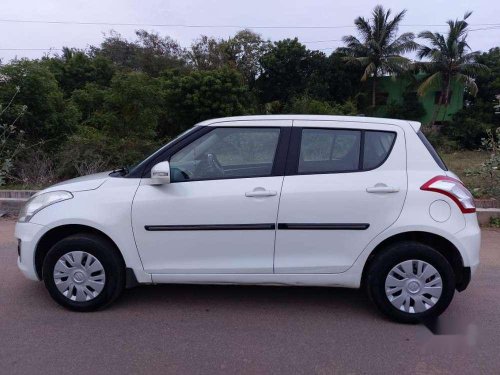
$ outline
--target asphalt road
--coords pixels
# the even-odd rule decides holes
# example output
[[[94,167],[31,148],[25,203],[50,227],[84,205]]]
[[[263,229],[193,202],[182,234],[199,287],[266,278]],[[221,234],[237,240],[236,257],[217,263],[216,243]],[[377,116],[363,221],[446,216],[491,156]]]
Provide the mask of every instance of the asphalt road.
[[[126,291],[116,303],[104,311],[84,314],[67,311],[52,302],[42,283],[30,282],[18,272],[12,221],[0,221],[0,374],[46,374],[51,373],[94,374],[180,373],[184,374],[239,373],[250,374],[287,373],[310,374],[353,373],[458,374],[465,373],[499,374],[500,364],[500,232],[489,229],[483,231],[482,263],[469,288],[456,296],[451,305],[439,320],[438,335],[422,324],[411,326],[392,323],[379,315],[360,291],[346,289],[230,286],[145,286]]]

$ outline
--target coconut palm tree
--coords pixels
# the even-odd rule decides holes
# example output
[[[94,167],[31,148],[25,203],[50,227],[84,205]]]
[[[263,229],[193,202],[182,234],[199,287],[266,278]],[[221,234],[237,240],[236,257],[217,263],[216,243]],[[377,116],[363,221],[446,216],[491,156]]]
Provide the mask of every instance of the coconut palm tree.
[[[361,39],[351,35],[343,37],[343,41],[347,46],[338,50],[346,55],[346,62],[362,65],[365,69],[361,80],[364,81],[371,77],[372,79],[372,106],[376,105],[376,91],[377,77],[386,74],[396,74],[401,72],[410,66],[410,60],[400,55],[417,49],[418,45],[413,41],[414,37],[414,33],[404,33],[397,37],[399,23],[404,17],[406,10],[400,12],[390,19],[391,12],[390,8],[386,11],[381,5],[376,5],[369,20],[359,16],[354,22]]]
[[[426,58],[430,61],[415,63],[417,69],[426,73],[426,77],[420,85],[417,91],[421,97],[431,90],[440,89],[440,96],[438,102],[431,119],[430,126],[434,125],[438,113],[443,104],[448,105],[450,93],[451,83],[455,80],[464,84],[465,86],[474,97],[478,93],[478,88],[474,80],[475,76],[482,71],[488,71],[486,66],[477,62],[478,52],[472,52],[467,42],[468,23],[466,21],[473,12],[467,12],[462,20],[448,20],[449,29],[445,36],[440,33],[428,31],[421,32],[418,37],[424,39],[428,42],[429,46],[425,45],[420,46],[417,54],[420,59]]]

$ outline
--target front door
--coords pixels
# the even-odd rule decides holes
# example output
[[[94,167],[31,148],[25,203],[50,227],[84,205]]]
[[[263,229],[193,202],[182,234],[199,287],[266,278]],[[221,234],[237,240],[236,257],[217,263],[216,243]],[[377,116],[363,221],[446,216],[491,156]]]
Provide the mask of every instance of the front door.
[[[283,185],[279,212],[275,259],[275,273],[338,273],[346,271],[353,263],[372,239],[396,221],[402,209],[407,189],[406,158],[404,131],[396,126],[330,121],[294,121],[289,163]]]
[[[146,272],[157,274],[175,273],[179,274],[192,273],[272,273],[276,217],[283,178],[284,160],[280,162],[279,145],[285,142],[284,136],[289,134],[289,127],[243,126],[239,122],[219,127],[215,127],[169,157],[172,183],[159,186],[149,185],[149,178],[143,179],[134,199],[132,210],[133,229],[140,255]]]

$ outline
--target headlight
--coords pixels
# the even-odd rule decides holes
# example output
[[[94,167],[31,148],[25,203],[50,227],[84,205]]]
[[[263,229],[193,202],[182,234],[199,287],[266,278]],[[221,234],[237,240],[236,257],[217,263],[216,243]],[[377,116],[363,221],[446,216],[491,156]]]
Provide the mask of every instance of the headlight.
[[[19,222],[29,222],[30,220],[36,213],[50,205],[66,200],[73,198],[73,196],[70,192],[66,191],[54,191],[40,194],[30,198],[21,210],[19,214]]]

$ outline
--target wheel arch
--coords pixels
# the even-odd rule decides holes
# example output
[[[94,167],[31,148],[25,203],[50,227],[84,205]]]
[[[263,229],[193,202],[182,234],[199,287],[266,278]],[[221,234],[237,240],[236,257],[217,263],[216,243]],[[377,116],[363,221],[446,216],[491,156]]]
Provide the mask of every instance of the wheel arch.
[[[363,268],[361,283],[363,288],[366,284],[366,277],[371,266],[378,255],[391,245],[399,242],[408,241],[412,241],[428,245],[445,257],[452,267],[455,275],[457,288],[464,282],[467,275],[467,273],[464,267],[464,260],[458,248],[449,240],[444,237],[434,233],[422,231],[409,231],[393,235],[385,239],[375,247],[368,257]]]
[[[126,263],[122,254],[115,242],[105,233],[91,226],[79,224],[67,224],[52,228],[41,237],[36,246],[34,260],[36,273],[39,279],[42,279],[42,272],[43,262],[50,249],[59,241],[69,236],[77,234],[92,234],[101,238],[110,244],[114,250],[117,256],[122,260],[124,268]]]

